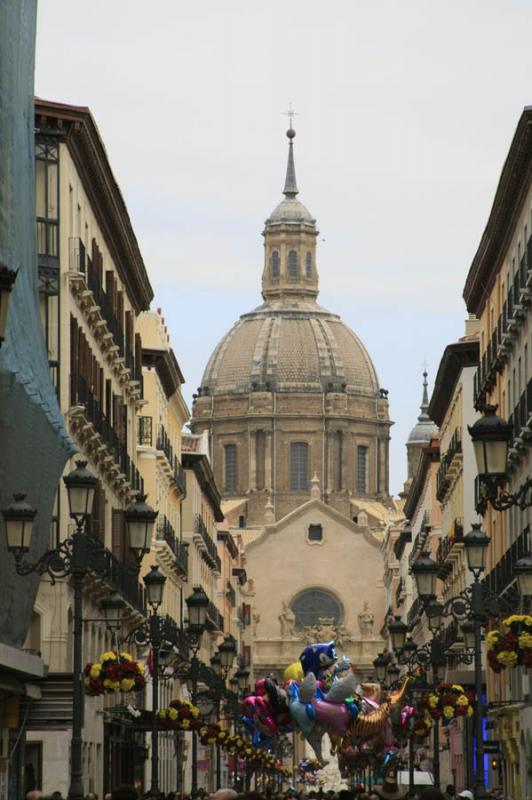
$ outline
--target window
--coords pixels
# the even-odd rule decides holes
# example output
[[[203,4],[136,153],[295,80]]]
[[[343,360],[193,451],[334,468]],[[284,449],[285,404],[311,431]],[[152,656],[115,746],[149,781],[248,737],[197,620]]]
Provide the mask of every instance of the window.
[[[323,529],[321,524],[310,524],[308,530],[308,541],[323,541]]]
[[[324,618],[333,619],[336,624],[341,623],[343,618],[343,608],[337,597],[330,591],[318,587],[314,587],[302,591],[290,602],[290,607],[296,617],[295,624],[296,629],[300,630],[305,627],[319,624],[320,619]]]
[[[237,487],[237,449],[235,444],[229,444],[224,446],[224,457],[225,473],[224,486],[226,491],[235,491]]]
[[[357,446],[357,492],[361,494],[367,494],[367,456],[368,448],[365,446]]]
[[[297,252],[294,250],[290,250],[288,254],[288,277],[297,277],[297,273],[298,269],[297,264]]]
[[[279,252],[276,250],[271,253],[271,278],[279,278],[280,272],[280,265]]]
[[[308,444],[303,442],[297,442],[290,445],[290,466],[291,490],[296,491],[308,491]]]
[[[310,251],[309,250],[306,254],[306,275],[307,279],[312,277],[312,255]]]

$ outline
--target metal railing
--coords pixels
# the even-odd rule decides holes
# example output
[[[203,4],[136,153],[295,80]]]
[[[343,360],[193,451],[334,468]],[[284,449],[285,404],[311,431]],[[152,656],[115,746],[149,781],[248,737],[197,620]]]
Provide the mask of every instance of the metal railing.
[[[515,579],[515,563],[521,558],[529,554],[532,546],[532,538],[529,525],[528,524],[506,551],[498,562],[488,574],[484,577],[483,582],[495,595],[499,596],[504,593]]]
[[[180,574],[186,578],[188,574],[188,548],[177,536],[173,527],[165,515],[163,516],[157,527],[157,539],[166,541],[175,556],[177,569]]]
[[[437,489],[436,493],[438,501],[442,502],[451,484],[451,472],[455,463],[456,456],[462,453],[462,435],[461,428],[457,427],[452,436],[447,450],[440,458],[440,464],[437,475]]]
[[[195,524],[195,532],[200,534],[207,552],[203,551],[202,556],[204,559],[212,568],[221,573],[221,560],[218,554],[216,544],[208,532],[203,520],[200,515],[196,515]]]

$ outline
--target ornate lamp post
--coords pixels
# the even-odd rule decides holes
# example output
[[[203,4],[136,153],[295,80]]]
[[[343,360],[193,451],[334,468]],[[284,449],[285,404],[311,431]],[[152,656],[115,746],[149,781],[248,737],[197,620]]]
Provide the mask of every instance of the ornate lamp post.
[[[195,705],[197,698],[197,688],[200,669],[200,662],[197,656],[201,643],[201,639],[206,627],[207,615],[209,600],[202,587],[194,587],[193,593],[186,600],[188,611],[188,625],[187,634],[189,639],[192,656],[190,666],[190,676],[192,683],[192,701]],[[193,730],[192,735],[192,773],[191,792],[194,796],[197,792],[197,733]]]
[[[72,734],[69,800],[83,800],[84,796],[82,768],[82,726],[84,695],[82,665],[83,583],[89,573],[104,578],[111,576],[111,567],[105,550],[100,543],[87,534],[86,527],[91,511],[97,479],[86,467],[86,461],[77,461],[75,469],[63,478],[67,491],[70,517],[76,522],[76,529],[72,536],[61,542],[57,548],[48,550],[34,563],[26,562],[25,557],[31,546],[33,521],[37,513],[25,500],[23,495],[16,495],[15,502],[1,512],[5,522],[7,546],[9,551],[14,555],[16,572],[22,576],[34,573],[41,575],[48,573],[53,585],[58,578],[72,577],[74,600],[73,692]],[[151,531],[157,513],[147,505],[144,510],[144,522],[147,526],[144,547],[136,549],[138,560],[149,550]]]

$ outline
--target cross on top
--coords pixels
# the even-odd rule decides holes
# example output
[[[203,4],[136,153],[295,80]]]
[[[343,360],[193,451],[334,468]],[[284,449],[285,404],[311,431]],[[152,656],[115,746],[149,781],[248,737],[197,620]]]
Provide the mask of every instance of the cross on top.
[[[293,120],[294,116],[299,115],[299,112],[295,112],[293,108],[292,102],[289,102],[288,111],[286,112],[282,112],[283,114],[289,118],[290,129],[291,128],[293,127]]]

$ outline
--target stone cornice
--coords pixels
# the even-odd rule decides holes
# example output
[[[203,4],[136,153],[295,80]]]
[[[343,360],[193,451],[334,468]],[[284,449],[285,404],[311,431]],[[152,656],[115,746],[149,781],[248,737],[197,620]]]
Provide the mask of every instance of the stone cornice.
[[[136,313],[147,310],[153,297],[153,292],[124,199],[111,169],[103,143],[89,108],[52,102],[36,98],[35,102],[36,128],[43,133],[62,133],[106,243],[119,275],[127,290],[128,297]]]
[[[417,506],[423,491],[427,474],[431,464],[440,459],[440,453],[439,440],[436,439],[429,445],[423,448],[422,457],[415,476],[405,501],[404,510],[405,518],[412,519]]]
[[[184,380],[173,350],[163,350],[143,347],[142,352],[142,361],[144,366],[155,368],[159,377],[167,398],[171,398],[179,389]]]
[[[205,454],[186,451],[182,451],[182,465],[184,469],[192,469],[202,490],[209,500],[211,504],[215,520],[219,523],[225,519],[221,508],[221,497],[215,482],[214,475],[208,458]]]
[[[519,121],[502,170],[489,218],[468,274],[463,293],[468,311],[480,316],[506,253],[532,179],[532,105],[524,108]]]
[[[428,408],[429,416],[440,428],[444,419],[455,390],[460,374],[464,368],[479,365],[479,339],[475,338],[456,342],[449,345],[445,348],[438,370],[431,399]]]

